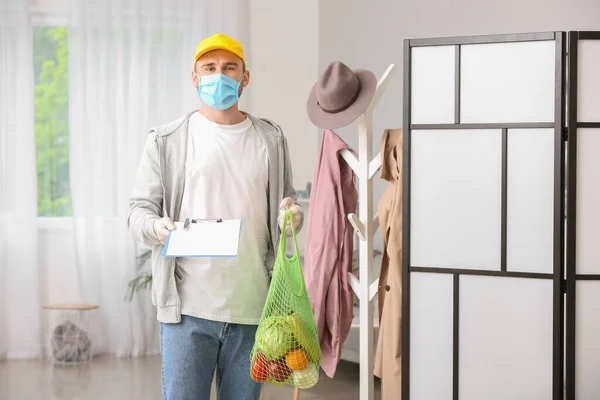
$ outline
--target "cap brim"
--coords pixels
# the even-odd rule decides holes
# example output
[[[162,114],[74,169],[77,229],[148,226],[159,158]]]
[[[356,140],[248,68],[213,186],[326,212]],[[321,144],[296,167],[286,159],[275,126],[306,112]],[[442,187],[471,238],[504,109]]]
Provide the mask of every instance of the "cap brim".
[[[361,85],[360,91],[358,96],[352,105],[343,111],[336,113],[329,113],[322,110],[317,101],[316,90],[317,83],[314,84],[307,101],[306,107],[309,118],[314,125],[322,129],[339,129],[351,124],[367,109],[375,93],[377,86],[377,78],[371,71],[359,69],[354,71]]]

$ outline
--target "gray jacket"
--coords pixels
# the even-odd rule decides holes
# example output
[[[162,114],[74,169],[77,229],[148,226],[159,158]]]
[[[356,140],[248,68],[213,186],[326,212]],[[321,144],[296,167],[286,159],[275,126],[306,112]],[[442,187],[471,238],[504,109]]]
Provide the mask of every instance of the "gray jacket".
[[[129,204],[128,227],[135,238],[146,245],[152,248],[152,302],[157,308],[157,319],[165,323],[176,323],[181,321],[180,298],[177,291],[176,280],[176,262],[174,258],[166,258],[162,256],[163,248],[153,228],[155,220],[166,216],[177,222],[181,219],[179,214],[183,196],[189,119],[193,111],[183,117],[164,125],[151,129],[138,167]],[[272,121],[256,118],[246,113],[250,118],[267,149],[269,161],[268,166],[269,187],[268,191],[270,241],[266,267],[270,277],[271,276],[281,231],[278,224],[279,204],[284,197],[291,197],[296,202],[297,198],[293,183],[291,165],[287,141],[280,127]],[[304,217],[302,208],[297,204],[302,213],[302,221],[297,231],[302,228]],[[239,201],[253,201],[243,198]]]

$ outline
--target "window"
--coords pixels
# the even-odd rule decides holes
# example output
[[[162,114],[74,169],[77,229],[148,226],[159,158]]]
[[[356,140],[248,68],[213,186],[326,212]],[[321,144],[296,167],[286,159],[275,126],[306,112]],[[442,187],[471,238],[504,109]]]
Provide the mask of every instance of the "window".
[[[34,26],[33,30],[34,72],[35,135],[36,141],[37,161],[38,217],[64,217],[71,216],[72,211],[69,184],[69,152],[68,107],[68,44],[66,27],[54,26]]]

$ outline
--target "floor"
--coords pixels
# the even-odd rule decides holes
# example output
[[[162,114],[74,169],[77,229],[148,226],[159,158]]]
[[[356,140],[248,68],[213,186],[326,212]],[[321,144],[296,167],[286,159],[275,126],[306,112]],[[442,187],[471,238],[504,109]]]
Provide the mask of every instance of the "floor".
[[[111,357],[96,357],[92,363],[76,367],[59,367],[45,361],[0,361],[0,400],[161,400],[160,387],[160,356],[131,359],[119,359]],[[308,390],[301,390],[300,400],[314,400],[318,399],[339,400],[359,399],[359,372],[358,365],[342,361],[339,366],[335,378],[331,379],[323,375],[316,386]],[[263,393],[263,400],[293,400],[293,388],[265,385]],[[376,378],[375,399],[380,400],[380,385]],[[214,394],[210,400],[215,399]]]

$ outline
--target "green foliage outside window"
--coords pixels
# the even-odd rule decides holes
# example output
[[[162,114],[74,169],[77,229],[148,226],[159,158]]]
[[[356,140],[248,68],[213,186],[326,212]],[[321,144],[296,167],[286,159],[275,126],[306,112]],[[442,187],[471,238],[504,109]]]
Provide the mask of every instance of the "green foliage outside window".
[[[35,113],[35,131],[37,155],[38,215],[45,217],[54,217],[71,216],[71,196],[69,186],[69,141],[68,118],[68,50],[67,29],[63,27],[47,27],[40,26],[34,27],[33,36],[34,41]]]

